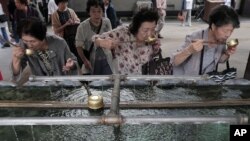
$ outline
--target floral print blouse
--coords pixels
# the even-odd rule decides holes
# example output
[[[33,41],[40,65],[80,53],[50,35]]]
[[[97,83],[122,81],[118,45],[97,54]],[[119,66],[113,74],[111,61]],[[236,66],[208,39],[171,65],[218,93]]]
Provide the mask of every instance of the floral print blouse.
[[[104,33],[100,35],[96,35],[92,38],[94,39],[98,37],[103,39],[110,38],[114,40],[119,42],[117,47],[113,49],[112,50],[113,54],[113,58],[117,60],[116,66],[115,66],[118,74],[122,74],[126,75],[130,74],[137,75],[143,74],[141,69],[143,64],[150,60],[154,52],[153,51],[152,45],[143,45],[139,47],[137,45],[135,36],[129,32],[128,26],[119,26],[119,27],[111,31]]]

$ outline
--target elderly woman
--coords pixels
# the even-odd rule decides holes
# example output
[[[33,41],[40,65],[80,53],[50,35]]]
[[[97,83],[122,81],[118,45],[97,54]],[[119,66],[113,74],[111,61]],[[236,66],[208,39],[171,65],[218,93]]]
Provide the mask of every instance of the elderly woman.
[[[104,33],[100,35],[97,35],[92,38],[96,45],[104,48],[112,50],[113,54],[113,61],[114,73],[123,74],[142,74],[142,65],[151,59],[154,54],[158,53],[159,49],[158,44],[154,46],[147,44],[146,40],[150,37],[155,36],[155,30],[159,17],[157,11],[152,9],[141,9],[133,18],[132,23],[128,26],[121,26],[111,31]]]
[[[67,7],[68,3],[68,0],[55,0],[55,2],[58,7],[58,8],[51,16],[52,27],[54,31],[55,34],[65,39],[69,47],[71,52],[78,58],[79,64],[81,64],[80,58],[78,56],[77,51],[75,45],[75,38],[77,26],[79,25],[80,21],[75,12],[71,9]]]
[[[64,37],[64,30],[67,26],[75,24],[79,24],[80,23],[80,19],[77,16],[73,9],[71,9],[67,7],[68,3],[68,0],[55,0],[55,2],[58,7],[57,11],[56,11],[51,15],[52,25],[54,31],[56,35],[58,35],[62,37]]]
[[[88,0],[87,3],[86,12],[88,13],[89,17],[78,26],[76,37],[76,45],[78,53],[82,60],[87,71],[90,72],[95,75],[103,75],[112,74],[112,69],[111,71],[110,64],[112,59],[110,50],[95,47],[91,39],[93,35],[103,33],[111,30],[112,29],[110,21],[107,18],[103,17],[104,7],[103,3],[102,3],[98,0]],[[85,55],[84,53],[85,50]],[[82,72],[85,73],[87,72]]]
[[[20,47],[15,47],[13,48],[11,68],[12,70],[14,80],[18,80],[20,77],[24,68],[29,64],[29,66],[33,75],[42,76],[47,76],[70,75],[74,75],[78,74],[78,66],[76,58],[69,50],[67,43],[63,39],[58,37],[54,35],[50,35],[46,34],[47,29],[45,24],[36,18],[31,18],[22,21],[18,27],[18,33],[21,38]],[[33,54],[29,55],[24,53],[26,49],[33,50]]]
[[[231,48],[227,48],[225,43],[230,36],[233,32],[235,28],[238,28],[240,24],[238,16],[236,12],[232,8],[225,5],[220,5],[213,10],[209,17],[209,28],[198,31],[186,36],[185,42],[181,49],[174,53],[172,59],[174,67],[173,73],[176,75],[201,75],[215,70],[218,63],[223,63],[227,61],[231,55],[235,53],[236,49],[235,47]],[[208,40],[210,42],[204,42]]]

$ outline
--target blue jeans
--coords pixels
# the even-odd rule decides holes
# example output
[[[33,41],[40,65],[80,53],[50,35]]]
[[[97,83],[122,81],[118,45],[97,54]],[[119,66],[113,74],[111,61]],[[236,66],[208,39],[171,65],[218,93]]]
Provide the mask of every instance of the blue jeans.
[[[6,29],[5,27],[1,27],[2,38],[5,39],[3,40],[0,40],[0,42],[3,46],[6,42],[7,41],[10,41],[9,40]],[[4,40],[5,40],[6,40],[5,42]]]

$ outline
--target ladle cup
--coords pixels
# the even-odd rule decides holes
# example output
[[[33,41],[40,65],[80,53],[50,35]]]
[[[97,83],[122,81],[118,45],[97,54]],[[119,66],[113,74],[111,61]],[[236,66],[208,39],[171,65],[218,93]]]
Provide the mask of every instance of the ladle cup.
[[[15,47],[19,47],[19,46],[11,42],[4,39],[3,38],[0,34],[0,40],[11,45]],[[33,54],[35,52],[33,50],[29,49],[25,49],[25,54],[28,55],[28,56]]]
[[[237,46],[239,43],[238,39],[232,39],[228,41],[227,40],[226,44],[229,50],[230,49],[231,49]]]
[[[237,46],[239,43],[238,39],[232,39],[230,40],[225,43],[216,42],[212,41],[205,41],[204,39],[203,43],[206,44],[226,44],[228,48],[231,48]],[[192,42],[195,42],[195,40],[192,40]]]

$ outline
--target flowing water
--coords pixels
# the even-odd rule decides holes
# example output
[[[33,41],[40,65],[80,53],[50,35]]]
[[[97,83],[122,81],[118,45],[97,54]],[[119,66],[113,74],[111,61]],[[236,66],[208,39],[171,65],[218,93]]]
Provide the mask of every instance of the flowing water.
[[[84,141],[142,141],[188,141],[229,141],[229,127],[230,123],[225,123],[223,122],[200,124],[202,123],[188,123],[142,124],[124,124],[118,127],[109,125],[53,125],[47,126],[43,125],[21,126],[1,126],[0,131],[0,140],[3,141]],[[248,87],[231,87],[219,86],[217,87],[172,87],[167,89],[155,87],[143,87],[121,88],[121,101],[190,101],[224,100],[231,99],[242,99],[249,98],[250,88]],[[87,103],[87,94],[84,87],[77,88],[51,87],[31,87],[15,88],[5,87],[0,89],[0,100],[6,100],[47,101],[51,100],[56,101],[66,101],[72,103]],[[232,116],[242,114],[250,115],[249,107],[245,106],[240,107],[195,108],[193,109],[188,108],[154,109],[120,109],[120,113],[124,116],[176,116],[180,117],[197,116]],[[92,115],[88,110],[80,109],[38,109],[4,108],[0,108],[0,117],[88,117]],[[91,93],[103,95],[104,103],[111,103],[111,98],[112,88],[103,87],[98,89],[91,88]],[[109,110],[105,109],[103,114],[107,114]]]

